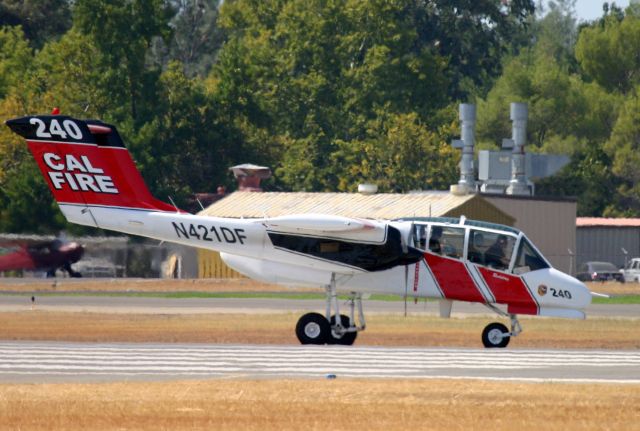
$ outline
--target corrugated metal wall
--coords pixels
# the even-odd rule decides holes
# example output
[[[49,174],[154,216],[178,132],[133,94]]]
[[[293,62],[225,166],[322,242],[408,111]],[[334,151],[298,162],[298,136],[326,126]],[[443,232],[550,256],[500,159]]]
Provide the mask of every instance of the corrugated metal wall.
[[[577,228],[577,246],[578,254],[577,258],[578,264],[589,261],[605,261],[610,262],[621,268],[625,263],[625,257],[629,259],[636,257],[640,257],[640,227],[585,226]],[[629,253],[625,256],[622,248],[623,248]]]
[[[465,216],[467,219],[483,221],[501,224],[509,226],[514,226],[515,218],[498,209],[497,207],[478,195],[477,194],[474,198],[451,210],[443,215],[449,217],[456,217]]]
[[[516,218],[515,227],[523,231],[551,263],[555,268],[570,274],[575,274],[576,268],[576,201],[565,201],[530,199],[524,198],[523,199],[485,195],[484,198],[501,210]]]
[[[245,278],[243,275],[228,267],[222,260],[218,252],[202,249],[198,249],[198,278]]]

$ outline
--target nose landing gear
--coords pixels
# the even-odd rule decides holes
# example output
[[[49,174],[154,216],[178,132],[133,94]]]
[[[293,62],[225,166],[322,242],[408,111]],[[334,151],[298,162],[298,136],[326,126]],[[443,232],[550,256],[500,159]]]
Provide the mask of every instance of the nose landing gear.
[[[522,332],[522,329],[516,315],[512,314],[507,314],[496,308],[490,307],[499,314],[509,316],[511,321],[511,331],[508,330],[506,326],[501,323],[495,322],[486,326],[482,334],[482,341],[485,348],[503,348],[507,346],[511,338],[516,336]]]

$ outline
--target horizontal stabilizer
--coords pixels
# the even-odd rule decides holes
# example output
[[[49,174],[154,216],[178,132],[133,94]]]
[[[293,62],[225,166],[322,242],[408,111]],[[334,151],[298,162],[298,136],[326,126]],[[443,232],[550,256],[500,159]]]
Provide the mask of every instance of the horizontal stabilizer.
[[[300,214],[296,215],[287,215],[268,219],[263,222],[268,229],[289,231],[290,232],[341,232],[354,231],[368,229],[373,229],[377,226],[373,222],[365,220],[333,215],[311,214]]]

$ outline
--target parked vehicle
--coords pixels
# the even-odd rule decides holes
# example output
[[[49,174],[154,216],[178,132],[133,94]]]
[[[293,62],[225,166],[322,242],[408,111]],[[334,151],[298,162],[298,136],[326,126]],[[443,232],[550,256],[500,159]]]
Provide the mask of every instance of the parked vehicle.
[[[576,278],[582,281],[613,281],[624,282],[623,274],[618,269],[615,265],[609,262],[586,262],[580,265]]]
[[[640,282],[640,258],[633,258],[628,262],[626,266],[622,271],[625,282]]]

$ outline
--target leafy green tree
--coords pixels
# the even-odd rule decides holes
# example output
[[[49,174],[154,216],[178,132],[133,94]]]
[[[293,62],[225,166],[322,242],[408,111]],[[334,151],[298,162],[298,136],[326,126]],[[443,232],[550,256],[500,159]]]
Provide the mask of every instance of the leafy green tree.
[[[450,139],[453,135],[453,125],[442,127],[435,133],[419,121],[417,114],[387,114],[382,111],[377,118],[369,122],[365,136],[361,139],[349,142],[337,141],[338,150],[332,154],[332,159],[339,168],[337,174],[338,180],[338,190],[354,192],[359,183],[377,183],[380,192],[408,192],[412,190],[422,190],[445,189],[456,182],[459,153],[450,145]]]
[[[609,208],[608,214],[627,216],[640,216],[640,99],[639,95],[640,85],[625,100],[610,138],[606,143],[604,148],[612,160],[612,172],[619,177],[622,183],[618,188],[618,195]]]
[[[55,106],[59,107],[63,113],[75,116],[100,118],[108,121],[128,119],[128,110],[122,108],[128,106],[128,96],[119,88],[122,84],[121,76],[110,69],[103,54],[88,36],[83,34],[74,28],[67,33],[58,41],[47,44],[36,56],[36,70],[32,79],[32,88],[41,93],[51,94],[55,101]]]
[[[22,138],[11,132],[7,127],[3,126],[0,130],[0,231],[25,232],[44,232],[60,227],[60,220],[56,220],[55,209],[49,192]],[[0,122],[32,112],[42,112],[43,105],[51,102],[47,97],[38,97],[33,87],[31,78],[34,72],[35,64],[32,51],[23,35],[20,27],[2,27],[0,31]]]
[[[42,47],[45,43],[64,34],[71,26],[71,14],[69,8],[70,0],[0,0],[0,26],[22,26],[28,40],[31,41],[33,47],[38,48]]]
[[[218,51],[223,42],[223,33],[217,24],[220,0],[173,0],[171,4],[176,13],[169,24],[172,29],[172,37],[166,43],[160,43],[155,49],[163,52],[162,57],[166,58],[165,63],[176,60],[183,64],[187,76],[206,76],[216,59]]]
[[[532,26],[532,34],[535,41],[535,51],[542,53],[553,58],[558,64],[569,66],[570,72],[575,72],[577,67],[574,52],[578,34],[578,28],[575,7],[576,0],[553,0],[548,2],[548,10],[537,11],[545,14],[540,19],[536,20]]]
[[[33,53],[24,37],[20,27],[10,27],[0,27],[0,98],[6,96],[12,86],[16,85],[24,76],[24,75],[31,67],[33,59]]]
[[[146,63],[153,39],[159,37],[168,38],[171,32],[169,21],[174,12],[167,1],[159,0],[138,1],[118,0],[76,0],[73,11],[74,25],[82,35],[88,37],[99,52],[106,68],[105,73],[114,76],[116,84],[108,87],[114,94],[127,99],[128,116],[137,125],[143,124],[146,120],[152,117],[155,103],[155,86],[160,70]]]
[[[556,176],[536,182],[537,193],[564,196],[576,196],[578,200],[578,215],[622,214],[621,209],[630,205],[631,183],[621,175],[615,163],[618,151],[612,143],[606,149],[604,144],[619,125],[618,117],[624,97],[618,88],[604,86],[602,80],[585,81],[578,68],[576,59],[571,59],[570,39],[563,39],[557,31],[568,25],[567,29],[572,27],[572,14],[566,11],[565,5],[573,6],[571,0],[558,10],[555,17],[550,13],[536,24],[537,44],[507,62],[503,73],[485,100],[479,101],[478,134],[485,147],[495,146],[502,138],[510,136],[509,103],[517,101],[526,102],[529,108],[528,137],[529,146],[528,150],[571,155],[571,163]],[[578,39],[585,43],[585,32],[589,33],[601,24],[595,23],[590,26],[583,27]],[[613,26],[614,17],[607,18],[607,26]]]
[[[504,74],[499,78],[494,87],[489,93],[486,100],[478,101],[478,135],[480,140],[498,143],[504,138],[511,137],[510,102],[527,102],[529,111],[529,118],[527,126],[528,143],[533,145],[532,150],[543,148],[554,136],[565,137],[571,133],[571,128],[566,125],[583,114],[583,99],[578,82],[573,78],[550,57],[528,51],[515,58],[506,65]]]
[[[337,140],[349,142],[365,135],[367,123],[384,110],[402,113],[417,112],[422,119],[432,116],[449,104],[443,88],[447,87],[445,59],[437,54],[434,46],[420,41],[410,2],[360,2],[355,0],[266,2],[242,1],[224,2],[220,19],[229,36],[209,81],[224,106],[234,112],[244,131],[268,130],[278,150],[272,152],[281,187],[310,190],[335,190],[339,180],[330,156],[337,148]]]
[[[415,19],[421,45],[426,46],[435,46],[438,54],[448,59],[447,76],[451,83],[447,93],[453,100],[464,100],[476,95],[484,95],[502,69],[502,58],[507,52],[520,49],[520,43],[527,45],[528,26],[533,16],[535,8],[532,0],[497,1],[493,0],[438,0],[426,2],[420,1],[404,2]]]
[[[19,158],[24,161],[18,165],[11,171],[11,175],[4,180],[0,194],[0,232],[14,232],[49,233],[58,231],[65,223],[56,205],[53,201],[47,185],[43,180],[34,160],[29,156],[24,155]],[[21,150],[26,151],[24,145]]]
[[[161,101],[156,107],[156,115],[153,121],[146,123],[132,139],[130,148],[138,163],[146,180],[154,192],[161,198],[166,199],[169,195],[180,204],[193,193],[214,191],[218,185],[230,181],[227,168],[238,160],[241,154],[247,154],[237,133],[220,120],[216,103],[200,81],[186,76],[180,63],[174,61],[161,76],[159,83]]]
[[[605,18],[602,25],[595,25],[583,28],[580,33],[576,47],[576,58],[588,77],[594,80],[608,91],[613,92],[627,93],[636,85],[640,83],[640,56],[636,55],[637,49],[640,44],[640,17],[633,14],[627,14],[621,21],[614,16],[609,16]]]
[[[557,174],[551,177],[536,181],[536,194],[543,196],[556,196],[572,198],[577,198],[577,216],[593,216],[612,215],[610,208],[612,200],[612,192],[620,186],[620,179],[613,174],[611,166],[612,162],[608,155],[596,144],[586,145],[584,149],[573,155],[571,162]]]

